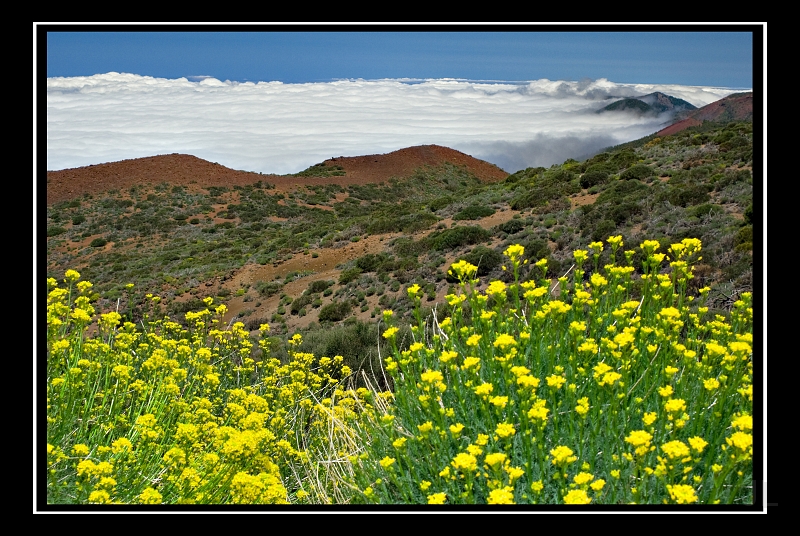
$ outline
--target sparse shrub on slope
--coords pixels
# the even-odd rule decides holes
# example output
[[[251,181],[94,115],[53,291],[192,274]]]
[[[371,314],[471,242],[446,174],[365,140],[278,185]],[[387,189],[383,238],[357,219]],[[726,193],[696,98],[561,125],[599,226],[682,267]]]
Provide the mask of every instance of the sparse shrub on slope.
[[[493,208],[482,205],[471,205],[456,213],[453,217],[454,220],[477,220],[492,215],[496,212]]]
[[[441,231],[435,231],[424,240],[425,244],[431,249],[439,251],[445,250],[449,250],[466,245],[474,244],[490,239],[490,233],[486,230],[477,226],[461,226]]]
[[[335,301],[322,307],[320,310],[318,318],[320,322],[339,322],[349,316],[352,310],[352,304],[348,301]]]

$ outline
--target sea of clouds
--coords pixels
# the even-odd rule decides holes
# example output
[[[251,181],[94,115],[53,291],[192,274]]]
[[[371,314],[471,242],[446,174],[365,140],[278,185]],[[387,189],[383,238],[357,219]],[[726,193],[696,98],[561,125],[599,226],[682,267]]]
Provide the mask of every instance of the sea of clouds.
[[[84,77],[48,78],[46,82],[46,164],[49,171],[160,154],[185,153],[235,169],[275,174],[295,173],[331,157],[380,154],[416,145],[435,144],[449,147],[495,164],[510,173],[531,166],[550,166],[570,158],[583,159],[605,148],[652,134],[667,124],[668,117],[641,117],[625,112],[596,114],[597,110],[624,96],[641,96],[658,90],[701,107],[742,89],[691,86],[615,83],[607,80],[499,82],[446,79],[422,80],[391,79],[377,80],[342,80],[315,83],[287,84],[279,82],[229,82],[206,77],[167,79],[120,73],[110,73]]]

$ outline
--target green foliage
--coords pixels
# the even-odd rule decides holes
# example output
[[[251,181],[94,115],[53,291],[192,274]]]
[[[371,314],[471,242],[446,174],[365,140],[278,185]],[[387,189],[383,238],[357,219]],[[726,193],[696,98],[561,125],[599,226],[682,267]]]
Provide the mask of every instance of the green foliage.
[[[710,194],[711,186],[706,184],[693,184],[671,189],[667,195],[670,202],[675,205],[684,207],[706,203],[710,200]]]
[[[338,282],[339,284],[344,285],[356,280],[361,273],[361,269],[357,267],[354,267],[343,270],[340,274]]]
[[[467,262],[478,267],[477,275],[482,276],[487,275],[496,268],[503,262],[503,255],[496,251],[487,247],[478,245],[461,258]]]
[[[490,207],[482,205],[470,205],[454,215],[452,220],[477,220],[494,214],[495,210]]]
[[[441,231],[435,231],[425,239],[425,243],[431,249],[439,251],[447,250],[451,250],[461,246],[474,244],[488,240],[491,234],[486,230],[477,226],[461,226]]]
[[[48,237],[51,237],[60,235],[66,232],[66,230],[64,227],[54,226],[50,226],[52,227],[48,227],[46,233]]]
[[[518,219],[513,219],[498,225],[495,227],[495,231],[505,233],[510,235],[515,234],[525,229],[525,224],[522,220]]]
[[[650,166],[642,164],[638,164],[631,167],[627,169],[620,174],[620,179],[625,180],[641,180],[648,177],[655,175],[655,171]]]
[[[206,304],[200,298],[190,298],[190,299],[182,302],[172,301],[167,308],[167,314],[174,317],[181,317],[188,312],[194,312],[206,309]]]
[[[322,307],[319,313],[319,322],[337,322],[342,320],[349,316],[352,310],[352,304],[348,301],[335,301]]]
[[[95,238],[89,243],[90,247],[96,248],[105,246],[108,242],[106,239],[100,238]]]
[[[710,215],[715,214],[720,214],[724,213],[724,209],[720,206],[715,204],[709,203],[705,203],[699,205],[693,206],[689,212],[693,216],[700,218]]]
[[[412,233],[426,229],[440,220],[433,214],[426,212],[397,216],[387,216],[379,217],[367,226],[367,232],[371,234],[381,234],[397,232]]]
[[[362,273],[374,272],[378,270],[382,263],[384,263],[387,259],[386,255],[380,254],[367,254],[355,260],[355,265]]]
[[[435,212],[444,208],[455,202],[455,200],[452,196],[446,195],[433,200],[429,203],[429,207],[432,212]]]
[[[325,291],[335,283],[331,280],[316,280],[309,284],[307,292],[311,294],[316,293],[320,293]]]
[[[596,185],[601,184],[607,181],[609,173],[601,170],[591,170],[593,171],[588,171],[583,174],[580,179],[580,184],[582,188],[590,188]]]
[[[290,311],[291,315],[298,315],[305,307],[313,302],[313,298],[311,294],[304,293],[299,297],[293,300],[291,304]]]
[[[751,225],[745,225],[739,229],[734,240],[734,244],[737,249],[744,250],[753,250],[753,237],[754,239],[753,226]]]

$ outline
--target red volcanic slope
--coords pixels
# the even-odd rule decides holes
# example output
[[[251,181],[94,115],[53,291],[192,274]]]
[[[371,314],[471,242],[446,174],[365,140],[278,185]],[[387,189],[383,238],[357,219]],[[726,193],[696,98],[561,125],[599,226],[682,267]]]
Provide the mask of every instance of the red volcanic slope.
[[[346,172],[346,176],[358,180],[362,180],[366,182],[374,182],[387,179],[393,176],[398,178],[410,175],[416,169],[423,166],[435,166],[448,162],[465,168],[483,181],[494,182],[505,179],[509,174],[495,165],[449,148],[436,145],[424,145],[401,149],[384,155],[371,155],[355,157],[342,157],[332,158],[325,161],[327,165],[340,165]]]
[[[656,136],[664,136],[671,135],[693,126],[700,125],[704,121],[733,121],[752,120],[753,114],[753,92],[731,95],[689,113],[686,118],[671,125],[657,132]]]
[[[192,185],[197,187],[246,185],[263,180],[283,189],[302,184],[319,184],[332,183],[346,185],[385,181],[393,177],[400,178],[408,176],[421,166],[436,166],[448,162],[465,168],[482,180],[492,183],[503,179],[509,174],[496,166],[449,148],[433,145],[405,148],[387,154],[352,157],[340,157],[327,160],[328,164],[341,166],[347,174],[336,177],[296,177],[288,175],[263,175],[258,173],[234,170],[187,154],[172,154],[133,159],[69,169],[47,172],[47,205],[82,196],[87,193],[93,195],[115,189],[124,190],[134,186],[154,186],[164,182],[174,185]]]

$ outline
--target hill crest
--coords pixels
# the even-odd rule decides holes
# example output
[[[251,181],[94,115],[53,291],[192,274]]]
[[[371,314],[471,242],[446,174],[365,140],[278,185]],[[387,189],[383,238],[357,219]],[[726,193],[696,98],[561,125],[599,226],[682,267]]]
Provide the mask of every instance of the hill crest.
[[[187,154],[173,153],[92,165],[56,171],[47,171],[46,192],[48,205],[76,198],[86,194],[96,195],[109,190],[126,189],[136,186],[154,186],[164,182],[171,184],[201,187],[246,185],[262,180],[275,185],[278,190],[287,189],[305,184],[339,184],[343,186],[354,184],[376,183],[409,176],[417,169],[424,166],[436,166],[449,163],[465,168],[483,181],[494,182],[504,179],[509,174],[494,165],[461,152],[439,145],[422,145],[402,149],[388,153],[351,157],[334,157],[323,162],[329,166],[340,166],[346,174],[340,176],[326,176],[322,177],[266,174],[236,170]]]
[[[675,134],[687,128],[699,125],[706,121],[722,122],[733,121],[752,121],[753,115],[753,92],[734,94],[682,115],[682,119],[659,131],[655,135],[660,137]]]

